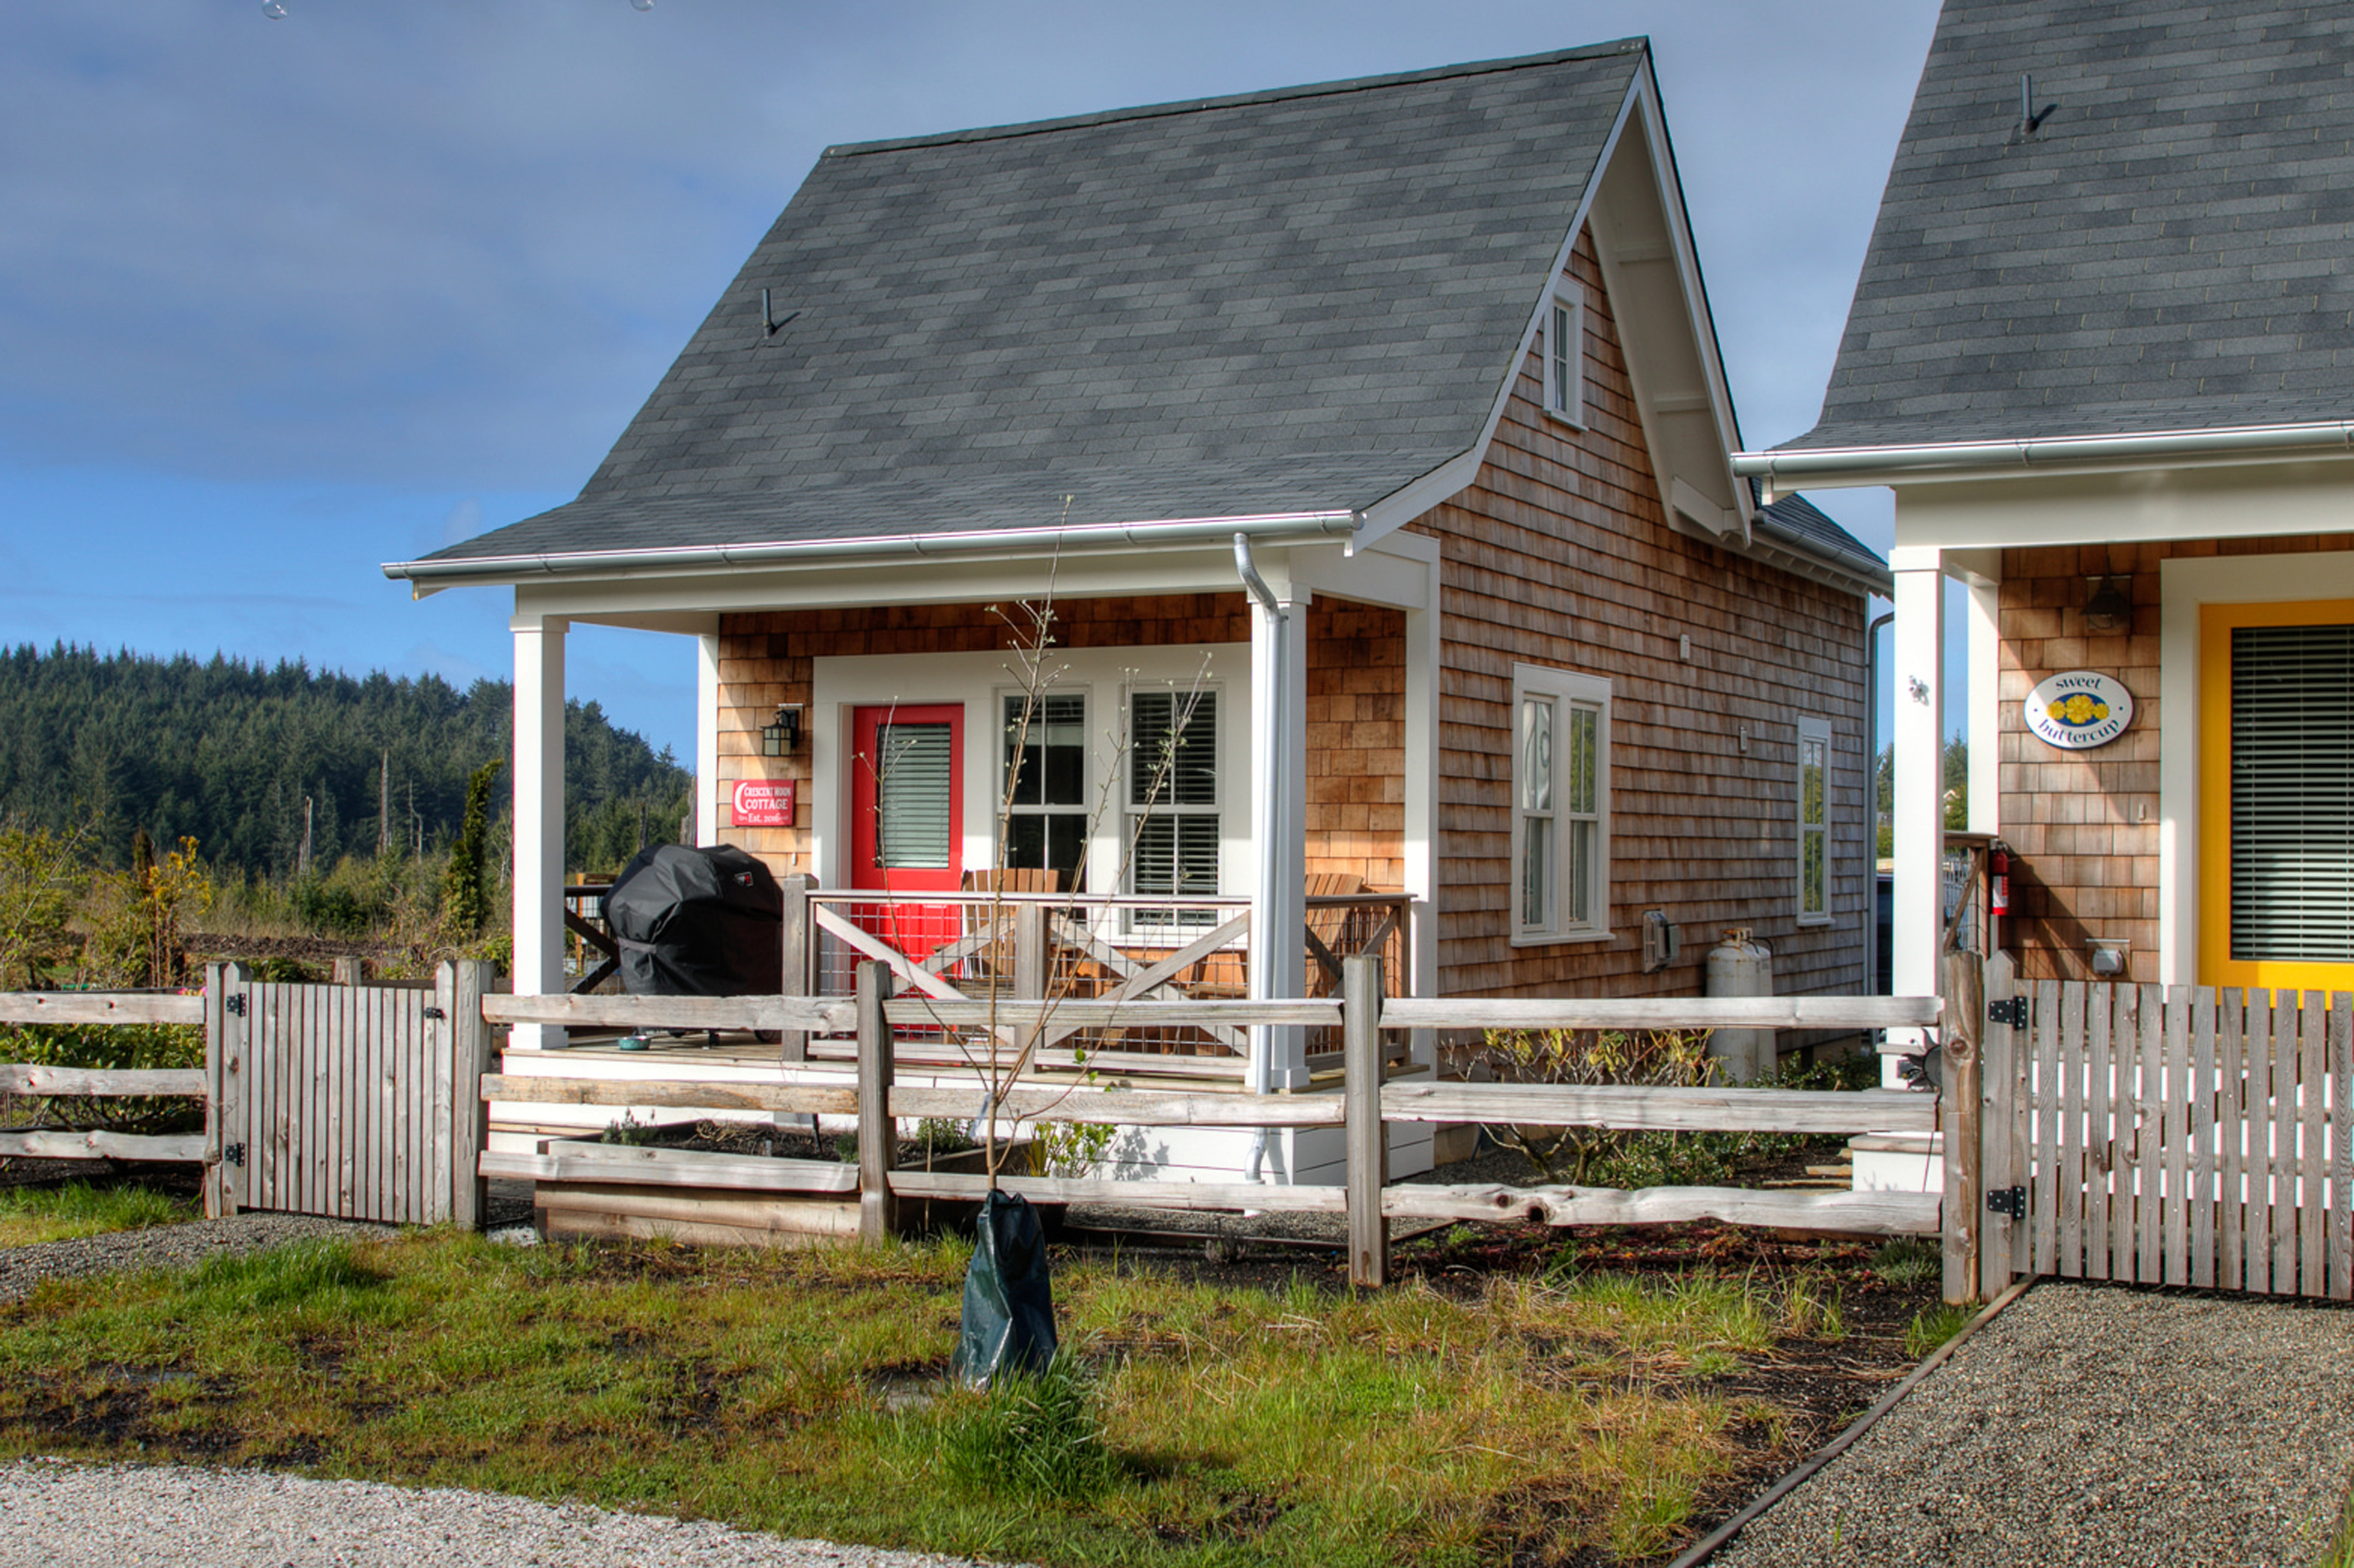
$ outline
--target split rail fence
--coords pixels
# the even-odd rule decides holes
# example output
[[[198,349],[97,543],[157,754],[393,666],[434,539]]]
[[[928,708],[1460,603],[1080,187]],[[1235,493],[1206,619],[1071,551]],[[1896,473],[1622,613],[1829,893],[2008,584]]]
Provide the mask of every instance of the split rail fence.
[[[1453,1186],[1387,1181],[1386,1128],[1398,1122],[1458,1121],[1643,1130],[1743,1130],[1786,1133],[1931,1132],[1937,1114],[1931,1097],[1905,1091],[1809,1092],[1736,1087],[1570,1086],[1396,1081],[1384,1034],[1424,1029],[1872,1029],[1935,1026],[1941,1013],[1937,998],[1777,998],[1515,1001],[1384,998],[1378,959],[1347,959],[1341,997],[1296,1001],[1127,1002],[1086,1000],[889,998],[884,964],[861,965],[854,1001],[779,998],[485,997],[484,1014],[494,1022],[856,1033],[857,1069],[849,1082],[756,1085],[521,1075],[486,1076],[481,1093],[502,1102],[718,1109],[857,1117],[861,1130],[908,1118],[970,1116],[974,1088],[897,1086],[894,1044],[897,1030],[973,1032],[975,1062],[986,1063],[996,1040],[1010,1061],[1031,1036],[1136,1024],[1140,1013],[1158,1026],[1236,1031],[1258,1024],[1336,1029],[1343,1039],[1341,1094],[1274,1094],[1090,1087],[1031,1078],[1009,1086],[997,1103],[999,1120],[1250,1128],[1341,1128],[1348,1150],[1346,1185],[1283,1185],[1001,1175],[995,1185],[1034,1200],[1198,1209],[1322,1213],[1347,1216],[1351,1277],[1368,1286],[1386,1281],[1390,1220],[1529,1220],[1553,1225],[1674,1223],[1699,1219],[1850,1234],[1936,1234],[1943,1207],[1937,1194],[1679,1187],[1628,1191],[1564,1187]],[[482,1173],[605,1183],[732,1185],[754,1174],[759,1160],[663,1160],[640,1149],[581,1143],[537,1155],[485,1154]],[[902,1199],[978,1200],[991,1185],[987,1175],[893,1169],[894,1139],[860,1136],[854,1188],[847,1171],[811,1175],[826,1191],[856,1191],[861,1234],[890,1234]],[[758,1175],[771,1191],[799,1179],[779,1168]]]

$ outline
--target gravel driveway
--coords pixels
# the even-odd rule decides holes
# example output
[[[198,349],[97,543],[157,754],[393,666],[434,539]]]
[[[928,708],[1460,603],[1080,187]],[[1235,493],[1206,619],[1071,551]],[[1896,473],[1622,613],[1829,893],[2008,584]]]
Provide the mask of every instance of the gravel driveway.
[[[528,1564],[562,1568],[979,1568],[969,1559],[888,1552],[747,1533],[720,1526],[452,1489],[413,1490],[373,1483],[313,1480],[266,1472],[82,1466],[37,1460],[0,1467],[0,1568],[127,1568],[140,1564],[292,1568],[415,1568],[424,1564]]]
[[[1945,1568],[2311,1565],[2324,1546],[2354,1474],[2354,1309],[2342,1306],[2043,1282],[2011,1304],[1851,1447],[1744,1531],[1712,1559],[1710,1568],[1854,1568],[1930,1563]]]

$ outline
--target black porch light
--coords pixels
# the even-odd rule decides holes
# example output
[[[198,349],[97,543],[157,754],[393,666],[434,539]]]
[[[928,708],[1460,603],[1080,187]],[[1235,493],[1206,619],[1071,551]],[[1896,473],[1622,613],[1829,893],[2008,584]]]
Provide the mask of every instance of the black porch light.
[[[2084,609],[2084,624],[2089,631],[2110,631],[2130,629],[2133,612],[2130,596],[2131,577],[2126,575],[2087,578],[2087,598]]]
[[[777,707],[773,721],[761,728],[762,754],[770,757],[789,756],[797,750],[801,740],[802,708],[799,704],[782,704]]]

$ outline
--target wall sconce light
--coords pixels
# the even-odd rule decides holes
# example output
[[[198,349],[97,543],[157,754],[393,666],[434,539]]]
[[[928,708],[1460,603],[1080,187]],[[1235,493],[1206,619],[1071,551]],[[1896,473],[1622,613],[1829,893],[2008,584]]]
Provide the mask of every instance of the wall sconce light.
[[[2092,631],[2111,631],[2129,630],[2132,622],[2131,579],[2129,575],[2087,577],[2087,597],[2084,610],[2085,628]]]
[[[774,721],[761,728],[762,754],[769,757],[789,756],[797,750],[801,741],[802,708],[799,704],[783,704],[777,707]]]

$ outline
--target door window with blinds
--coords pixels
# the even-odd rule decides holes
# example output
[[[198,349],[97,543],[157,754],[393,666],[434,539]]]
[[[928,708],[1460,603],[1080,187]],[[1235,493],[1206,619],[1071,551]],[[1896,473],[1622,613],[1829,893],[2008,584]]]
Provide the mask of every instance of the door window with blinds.
[[[2338,989],[2354,980],[2354,600],[2201,607],[2200,980],[2211,984]]]
[[[1513,693],[1512,848],[1515,943],[1600,938],[1608,936],[1608,723],[1611,690],[1606,681],[1537,666],[1516,665]]]
[[[1001,697],[1003,735],[1002,800],[1005,808],[1003,863],[1008,869],[1047,869],[1057,873],[1057,890],[1078,891],[1087,842],[1090,807],[1087,764],[1086,695],[1060,693],[1034,698],[1020,694]]]
[[[1129,890],[1134,894],[1179,897],[1215,895],[1218,892],[1222,832],[1219,767],[1220,693],[1214,689],[1132,689],[1129,695],[1129,745],[1125,842],[1129,847]]]
[[[885,869],[939,870],[953,864],[955,832],[953,787],[955,750],[951,726],[943,722],[891,722],[876,726],[877,770],[875,864]]]

